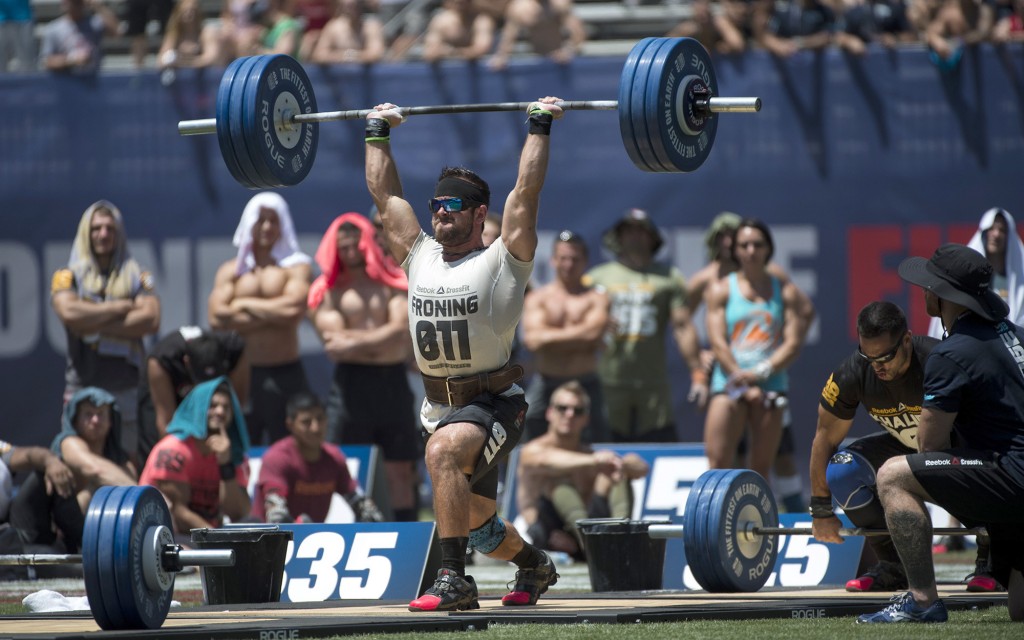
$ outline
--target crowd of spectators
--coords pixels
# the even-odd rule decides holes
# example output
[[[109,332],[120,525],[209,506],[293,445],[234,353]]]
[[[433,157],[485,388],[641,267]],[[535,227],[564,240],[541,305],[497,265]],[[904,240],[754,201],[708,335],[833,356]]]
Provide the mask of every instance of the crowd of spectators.
[[[499,71],[515,56],[545,56],[561,64],[570,61],[597,29],[577,12],[572,0],[254,0],[225,0],[219,11],[202,0],[61,0],[61,14],[53,20],[37,19],[32,9],[52,0],[10,0],[0,4],[0,72],[51,71],[69,73],[96,73],[104,49],[116,50],[118,37],[136,69],[223,66],[234,57],[273,52],[290,54],[305,62],[321,64],[370,64],[382,61],[425,60],[480,60]],[[686,18],[677,24],[667,11],[664,27],[651,26],[649,36],[695,37],[714,53],[735,54],[757,47],[783,58],[803,49],[816,50],[835,46],[852,55],[862,55],[869,47],[916,43],[926,46],[938,66],[955,66],[965,46],[1024,40],[1024,0],[686,0],[682,4]],[[638,3],[625,2],[620,20],[628,22]]]

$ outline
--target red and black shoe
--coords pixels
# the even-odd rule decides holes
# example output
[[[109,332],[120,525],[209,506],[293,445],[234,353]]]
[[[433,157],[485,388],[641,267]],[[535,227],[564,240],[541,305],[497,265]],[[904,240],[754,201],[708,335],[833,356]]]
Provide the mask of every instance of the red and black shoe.
[[[429,588],[418,598],[409,603],[408,609],[415,612],[426,611],[455,611],[479,609],[478,594],[478,589],[472,576],[459,576],[456,572],[449,569],[440,569],[434,584]]]
[[[509,593],[502,598],[502,606],[523,606],[534,605],[542,594],[552,585],[556,584],[559,575],[553,562],[546,552],[542,552],[544,556],[544,562],[536,568],[528,569],[523,568],[517,571],[514,584]]]

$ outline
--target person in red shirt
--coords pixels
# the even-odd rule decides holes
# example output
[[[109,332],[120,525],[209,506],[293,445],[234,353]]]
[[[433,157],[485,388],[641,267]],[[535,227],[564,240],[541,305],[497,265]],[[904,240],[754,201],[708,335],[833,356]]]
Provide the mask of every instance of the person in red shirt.
[[[301,392],[290,397],[286,407],[286,425],[289,435],[272,444],[263,456],[252,508],[252,518],[272,523],[291,522],[324,522],[328,514],[333,494],[339,493],[352,508],[356,521],[381,522],[384,518],[372,500],[364,495],[356,479],[352,477],[348,469],[345,456],[337,446],[325,444],[327,419],[324,406],[318,397],[308,392]]]
[[[227,377],[221,376],[197,385],[186,397],[176,411],[167,428],[167,435],[157,443],[147,460],[139,484],[156,486],[168,501],[176,534],[187,536],[192,528],[220,527],[226,517],[238,523],[249,515],[250,499],[246,489],[248,482],[248,466],[246,453],[250,445],[241,407]]]

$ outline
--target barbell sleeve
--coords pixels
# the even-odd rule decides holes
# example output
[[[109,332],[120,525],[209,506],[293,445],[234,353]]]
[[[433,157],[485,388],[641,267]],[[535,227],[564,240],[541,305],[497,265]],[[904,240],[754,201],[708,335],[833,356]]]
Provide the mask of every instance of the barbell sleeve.
[[[751,523],[739,530],[740,535],[761,535],[765,536],[776,535],[813,535],[812,529],[806,528],[758,527]],[[648,526],[648,535],[653,538],[682,538],[685,525],[655,525]],[[977,528],[933,528],[933,535],[948,535],[953,536],[982,535],[987,532],[983,527]],[[883,529],[841,528],[838,532],[842,537],[863,536],[881,536],[890,535],[890,531]]]
[[[398,112],[404,116],[467,113],[513,111],[524,111],[532,102],[505,102],[503,103],[491,103],[398,107]],[[714,97],[698,101],[700,105],[712,113],[755,113],[761,109],[761,99],[754,97]],[[373,111],[372,109],[334,111],[292,115],[289,119],[290,123],[306,123],[361,119]],[[177,124],[180,135],[196,135],[213,134],[217,131],[215,118],[181,121]],[[607,101],[563,101],[555,104],[565,110],[617,110],[619,101],[609,100]]]

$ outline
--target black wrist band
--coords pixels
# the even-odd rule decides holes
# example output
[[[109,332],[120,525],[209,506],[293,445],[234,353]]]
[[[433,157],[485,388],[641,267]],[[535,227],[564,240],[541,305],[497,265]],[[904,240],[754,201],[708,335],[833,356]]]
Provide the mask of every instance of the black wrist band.
[[[234,464],[228,463],[219,466],[220,479],[225,480],[232,480],[236,478],[236,468]]]
[[[810,505],[809,512],[812,518],[829,518],[834,516],[833,505],[831,497],[812,496],[810,500]]]
[[[371,118],[366,121],[365,132],[365,142],[389,142],[390,138],[390,125],[387,120],[380,118]]]
[[[529,114],[529,125],[528,134],[549,136],[553,119],[551,112],[534,110]]]

